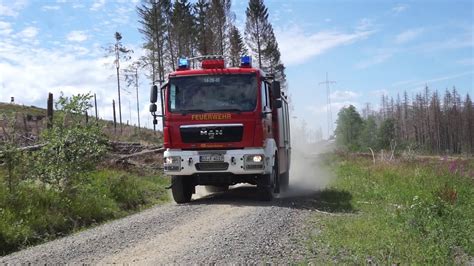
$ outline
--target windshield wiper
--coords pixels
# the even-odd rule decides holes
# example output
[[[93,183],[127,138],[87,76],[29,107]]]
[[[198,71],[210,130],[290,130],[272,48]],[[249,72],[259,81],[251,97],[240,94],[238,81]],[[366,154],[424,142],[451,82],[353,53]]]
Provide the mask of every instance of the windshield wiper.
[[[222,109],[214,110],[218,112],[223,111],[232,112],[236,112],[240,114],[242,111],[241,109],[235,108],[230,108],[226,109]]]

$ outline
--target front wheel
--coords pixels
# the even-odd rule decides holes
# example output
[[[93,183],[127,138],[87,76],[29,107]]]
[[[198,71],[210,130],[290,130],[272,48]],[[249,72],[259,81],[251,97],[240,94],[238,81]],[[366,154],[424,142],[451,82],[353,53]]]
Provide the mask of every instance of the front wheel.
[[[288,171],[281,175],[280,176],[280,189],[284,191],[288,189],[289,185],[289,169]]]
[[[279,173],[278,163],[278,159],[275,155],[275,162],[272,171],[272,173],[263,175],[260,178],[257,184],[257,188],[259,195],[259,199],[263,201],[271,201],[273,198],[273,194],[275,193],[279,193],[280,189],[279,182],[279,177],[278,179]]]
[[[192,194],[193,190],[193,184],[191,183],[192,179],[188,176],[172,176],[172,193],[174,201],[179,204],[183,203],[187,203],[191,201]]]

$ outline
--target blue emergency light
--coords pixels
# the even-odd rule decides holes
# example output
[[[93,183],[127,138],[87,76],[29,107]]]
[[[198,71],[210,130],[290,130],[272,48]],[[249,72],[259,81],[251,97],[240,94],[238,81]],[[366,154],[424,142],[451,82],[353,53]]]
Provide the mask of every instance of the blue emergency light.
[[[189,62],[187,58],[179,58],[178,61],[178,68],[181,69],[188,69],[189,67]]]
[[[241,59],[241,67],[251,67],[252,65],[252,60],[251,56],[249,56],[245,55],[247,56],[242,56]]]

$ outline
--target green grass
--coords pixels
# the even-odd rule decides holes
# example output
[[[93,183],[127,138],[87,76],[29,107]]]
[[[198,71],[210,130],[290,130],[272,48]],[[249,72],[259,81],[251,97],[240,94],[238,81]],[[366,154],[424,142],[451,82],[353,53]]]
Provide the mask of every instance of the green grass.
[[[330,164],[337,178],[324,193],[332,191],[345,191],[351,195],[340,200],[345,202],[350,212],[331,209],[332,214],[317,213],[312,220],[312,225],[317,228],[311,236],[308,248],[313,251],[316,262],[326,262],[366,264],[371,262],[378,264],[441,264],[466,263],[474,258],[474,188],[473,175],[474,163],[467,161],[445,162],[441,161],[407,162],[373,165],[371,161],[359,158],[339,157]]]
[[[107,169],[94,171],[88,175],[84,182],[75,186],[74,191],[60,192],[46,185],[31,181],[22,181],[16,186],[14,191],[10,191],[3,180],[6,173],[0,169],[0,255],[4,255],[22,248],[56,238],[108,220],[124,216],[155,204],[159,204],[168,200],[168,195],[164,187],[168,184],[167,180],[158,175],[139,175],[127,172]]]

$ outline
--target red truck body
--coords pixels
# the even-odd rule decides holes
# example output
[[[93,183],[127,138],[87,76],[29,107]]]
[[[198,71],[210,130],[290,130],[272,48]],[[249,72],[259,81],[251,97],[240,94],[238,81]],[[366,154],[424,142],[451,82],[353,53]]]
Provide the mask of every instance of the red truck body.
[[[202,60],[202,69],[190,69],[188,64],[169,75],[167,83],[161,88],[162,100],[164,147],[164,165],[165,173],[171,175],[173,196],[176,202],[181,203],[190,201],[196,185],[205,185],[216,190],[225,190],[230,184],[247,183],[257,185],[259,195],[265,200],[271,199],[273,194],[288,186],[291,152],[289,122],[289,114],[287,98],[280,90],[280,84],[260,70],[244,62],[241,67],[225,68],[223,60]],[[151,110],[156,119],[156,104]],[[156,86],[155,95],[152,105],[156,102]]]

